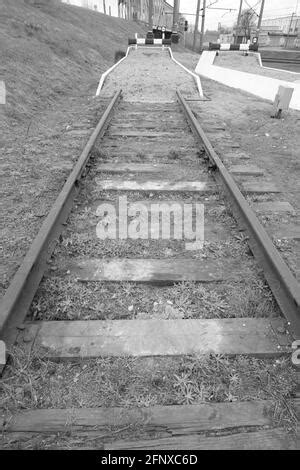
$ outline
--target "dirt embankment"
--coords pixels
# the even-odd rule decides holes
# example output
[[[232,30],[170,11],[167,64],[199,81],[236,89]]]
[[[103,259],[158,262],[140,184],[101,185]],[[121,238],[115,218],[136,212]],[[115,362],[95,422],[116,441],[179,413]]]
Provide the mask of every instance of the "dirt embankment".
[[[0,260],[0,296],[3,294],[55,199],[102,111],[105,104],[93,99],[101,73],[113,64],[116,51],[121,50],[126,51],[128,38],[136,32],[143,34],[143,29],[138,24],[51,0],[0,0],[0,79],[5,81],[7,92],[6,105],[0,105],[0,235],[1,239]]]
[[[7,89],[7,103],[4,109],[4,124],[9,124],[10,118],[19,120],[33,115],[38,108],[42,109],[66,94],[72,95],[96,88],[99,77],[114,61],[115,52],[120,49],[126,52],[128,37],[136,32],[142,33],[143,29],[136,23],[115,18],[88,10],[63,4],[57,1],[11,0],[0,0],[0,41],[1,45],[0,76],[1,80],[5,80]],[[3,127],[3,110],[0,123]]]

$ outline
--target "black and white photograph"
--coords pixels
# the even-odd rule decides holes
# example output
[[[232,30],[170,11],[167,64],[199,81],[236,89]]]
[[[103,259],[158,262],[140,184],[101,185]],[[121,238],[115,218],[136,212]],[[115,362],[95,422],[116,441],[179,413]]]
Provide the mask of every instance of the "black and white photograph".
[[[222,451],[300,451],[300,0],[0,0],[0,455],[29,456],[49,464],[69,456],[86,466],[114,466],[133,469],[149,465],[206,467],[203,451],[210,451],[214,459]]]

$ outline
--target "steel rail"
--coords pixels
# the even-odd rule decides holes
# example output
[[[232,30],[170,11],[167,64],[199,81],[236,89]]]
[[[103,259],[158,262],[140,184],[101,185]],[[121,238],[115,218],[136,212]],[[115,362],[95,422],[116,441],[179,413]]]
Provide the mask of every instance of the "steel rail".
[[[206,153],[216,172],[217,179],[221,182],[232,202],[234,215],[246,230],[249,237],[249,245],[255,257],[264,270],[264,274],[282,312],[288,323],[288,328],[294,339],[300,339],[300,286],[281,256],[239,189],[236,183],[213,148],[205,133],[179,90],[177,90],[177,96],[191,127],[197,138],[201,140]]]
[[[18,334],[18,329],[24,320],[26,315],[46,268],[46,264],[52,253],[59,236],[71,210],[74,199],[79,190],[79,181],[82,174],[89,159],[90,153],[95,143],[96,139],[103,136],[114,108],[121,94],[121,89],[114,96],[106,109],[92,134],[62,189],[37,235],[30,247],[21,265],[13,278],[0,306],[0,336],[8,349],[15,341]]]

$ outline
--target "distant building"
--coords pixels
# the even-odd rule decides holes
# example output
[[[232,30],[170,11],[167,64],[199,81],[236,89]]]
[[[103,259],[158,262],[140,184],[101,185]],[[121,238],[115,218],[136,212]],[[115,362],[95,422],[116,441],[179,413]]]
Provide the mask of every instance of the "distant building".
[[[229,44],[234,42],[234,38],[233,33],[219,33],[219,37],[220,43],[224,44],[225,43]]]
[[[285,17],[275,18],[263,19],[261,25],[263,29],[271,32],[278,31],[284,34],[297,34],[300,29],[300,16],[291,15]]]
[[[66,3],[94,10],[99,12],[126,19],[141,21],[147,23],[149,19],[148,9],[149,7],[149,0],[61,0]],[[165,26],[169,29],[171,29],[173,22],[173,7],[166,0],[153,0],[153,7],[154,11],[153,20],[153,24],[159,26]]]
[[[219,38],[219,33],[218,31],[210,30],[206,30],[204,34],[204,43],[210,43],[208,42],[216,43]]]
[[[118,16],[118,0],[61,0],[65,3],[90,9],[103,13],[109,14],[112,16]]]
[[[132,19],[142,21],[148,23],[149,19],[149,15],[148,11],[149,5],[149,0],[118,0],[120,13],[119,14],[120,17],[128,19]],[[173,7],[169,3],[164,0],[153,0],[153,24],[159,26],[167,26],[167,28],[171,28],[173,20]]]
[[[262,22],[260,34],[259,39],[259,44],[266,46],[281,47],[296,48],[300,48],[300,16],[292,15],[286,17],[265,19]]]

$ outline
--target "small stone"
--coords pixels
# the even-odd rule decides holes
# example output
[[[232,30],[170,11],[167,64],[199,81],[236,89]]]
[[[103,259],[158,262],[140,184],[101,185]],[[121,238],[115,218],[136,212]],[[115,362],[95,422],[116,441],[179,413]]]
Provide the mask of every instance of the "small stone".
[[[24,391],[22,387],[17,387],[15,392],[17,400],[22,400],[24,397]]]
[[[56,372],[56,366],[55,364],[51,364],[48,368],[48,374],[50,375],[54,375]]]
[[[32,393],[32,389],[30,384],[25,384],[23,388],[24,393],[24,397],[25,396],[31,397]]]
[[[134,309],[133,305],[132,305],[128,307],[128,311],[130,312],[133,311],[133,307]]]
[[[33,337],[32,333],[28,332],[24,334],[23,338],[23,342],[28,343],[32,341],[33,341],[34,337]]]
[[[23,324],[21,324],[17,326],[18,331],[19,330],[23,330],[22,331],[26,329],[26,326]]]

